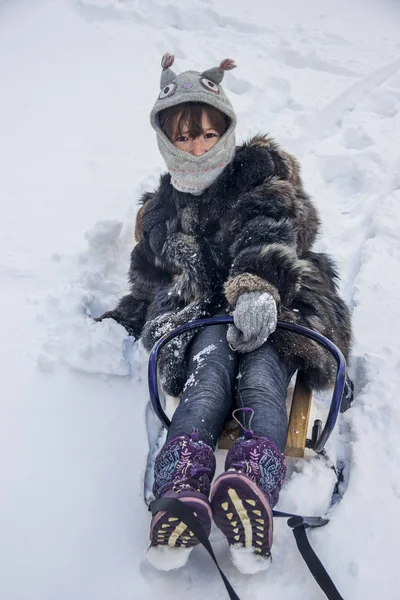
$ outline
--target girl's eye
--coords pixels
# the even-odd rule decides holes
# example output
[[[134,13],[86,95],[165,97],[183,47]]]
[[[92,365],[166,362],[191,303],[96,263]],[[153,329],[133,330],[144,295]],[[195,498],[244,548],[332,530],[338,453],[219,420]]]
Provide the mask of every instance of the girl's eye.
[[[178,136],[176,139],[176,141],[180,142],[184,142],[188,141],[188,138],[184,136]]]
[[[164,88],[161,91],[158,98],[160,99],[164,99],[173,95],[177,87],[175,83],[170,83],[172,84],[169,84]]]
[[[215,133],[209,133],[205,135],[205,138],[210,139],[214,137],[216,137],[219,135]]]
[[[217,94],[219,94],[219,88],[217,84],[210,80],[205,78],[201,78],[200,81],[201,84],[208,90],[213,92]]]

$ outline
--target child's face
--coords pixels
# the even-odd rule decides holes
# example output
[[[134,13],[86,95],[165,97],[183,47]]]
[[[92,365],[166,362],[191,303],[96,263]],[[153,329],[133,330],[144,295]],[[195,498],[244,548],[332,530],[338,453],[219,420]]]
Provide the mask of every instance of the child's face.
[[[201,124],[203,130],[203,134],[196,138],[189,137],[187,126],[184,126],[180,136],[178,131],[175,132],[171,140],[175,147],[185,152],[187,152],[195,156],[201,156],[212,148],[217,143],[221,136],[212,126],[207,115],[203,112]],[[176,122],[177,123],[179,119],[179,115],[177,115]]]

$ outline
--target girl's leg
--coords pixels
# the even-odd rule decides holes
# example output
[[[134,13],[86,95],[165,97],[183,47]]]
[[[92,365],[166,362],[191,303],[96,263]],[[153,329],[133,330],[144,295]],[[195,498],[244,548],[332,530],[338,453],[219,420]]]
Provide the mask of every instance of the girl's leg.
[[[240,357],[238,381],[236,399],[236,408],[248,407],[254,410],[251,423],[251,429],[259,436],[267,436],[273,440],[281,452],[284,450],[287,434],[287,420],[286,401],[288,385],[295,369],[280,360],[276,350],[271,344],[267,343],[249,354],[244,354]],[[241,417],[243,425],[249,428],[249,413],[242,412]]]
[[[211,529],[212,515],[208,498],[212,479],[215,471],[215,462],[214,449],[226,418],[232,407],[238,360],[236,355],[231,351],[226,340],[226,326],[215,325],[202,329],[192,342],[189,352],[188,380],[178,407],[173,416],[166,443],[157,456],[154,469],[155,479],[153,489],[156,498],[165,497],[177,498],[188,505],[196,515],[208,535]],[[152,519],[150,535],[151,547],[148,553],[148,558],[156,567],[165,569],[176,568],[185,564],[191,547],[199,543],[193,533],[187,529],[187,525],[166,511],[160,511]]]
[[[272,507],[276,504],[286,472],[285,458],[282,452],[285,446],[287,427],[286,398],[288,385],[294,369],[281,362],[275,349],[267,343],[256,351],[241,356],[240,361],[236,402],[237,408],[242,408],[241,418],[245,431],[238,439],[228,453],[225,464],[226,472],[218,477],[213,487],[212,498],[212,507],[215,523],[223,532],[229,541],[233,562],[242,573],[251,573],[268,568],[271,556],[272,534]]]
[[[226,339],[226,325],[213,325],[200,330],[193,340],[189,350],[188,379],[178,406],[173,416],[167,439],[168,441],[177,436],[186,434],[191,435],[195,429],[198,434],[198,439],[206,443],[214,449],[226,419],[232,409],[238,364],[238,355],[231,350]]]

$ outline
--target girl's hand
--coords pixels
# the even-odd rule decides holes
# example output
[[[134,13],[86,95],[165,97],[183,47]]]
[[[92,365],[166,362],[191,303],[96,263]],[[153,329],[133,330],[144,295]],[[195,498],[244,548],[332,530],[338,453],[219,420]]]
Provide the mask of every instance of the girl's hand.
[[[227,339],[231,347],[235,350],[242,353],[247,353],[257,349],[265,343],[271,333],[275,332],[277,321],[277,310],[276,303],[272,295],[267,292],[257,291],[242,293],[238,299],[233,314],[234,324],[228,326]]]

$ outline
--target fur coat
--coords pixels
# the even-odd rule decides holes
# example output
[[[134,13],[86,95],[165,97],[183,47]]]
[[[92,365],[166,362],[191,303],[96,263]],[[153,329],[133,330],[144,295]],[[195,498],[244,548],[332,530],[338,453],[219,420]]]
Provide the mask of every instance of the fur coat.
[[[337,293],[337,276],[333,262],[328,256],[312,250],[320,225],[316,208],[304,191],[297,161],[267,136],[259,136],[237,148],[232,161],[213,184],[198,197],[173,189],[170,174],[162,175],[158,190],[144,195],[137,217],[135,235],[137,243],[132,252],[129,276],[132,291],[121,299],[116,309],[104,314],[100,319],[110,317],[124,326],[131,335],[141,339],[148,351],[163,334],[188,321],[232,311],[240,294],[256,290],[265,290],[272,294],[277,303],[279,319],[297,323],[321,333],[337,344],[347,359],[352,335],[348,309]],[[289,361],[303,371],[307,382],[313,389],[323,389],[333,383],[336,367],[329,353],[315,342],[291,332],[278,330],[268,339],[277,349],[283,361]],[[189,332],[169,343],[160,356],[159,368],[162,386],[167,393],[178,397],[186,381],[187,347],[195,332]]]

